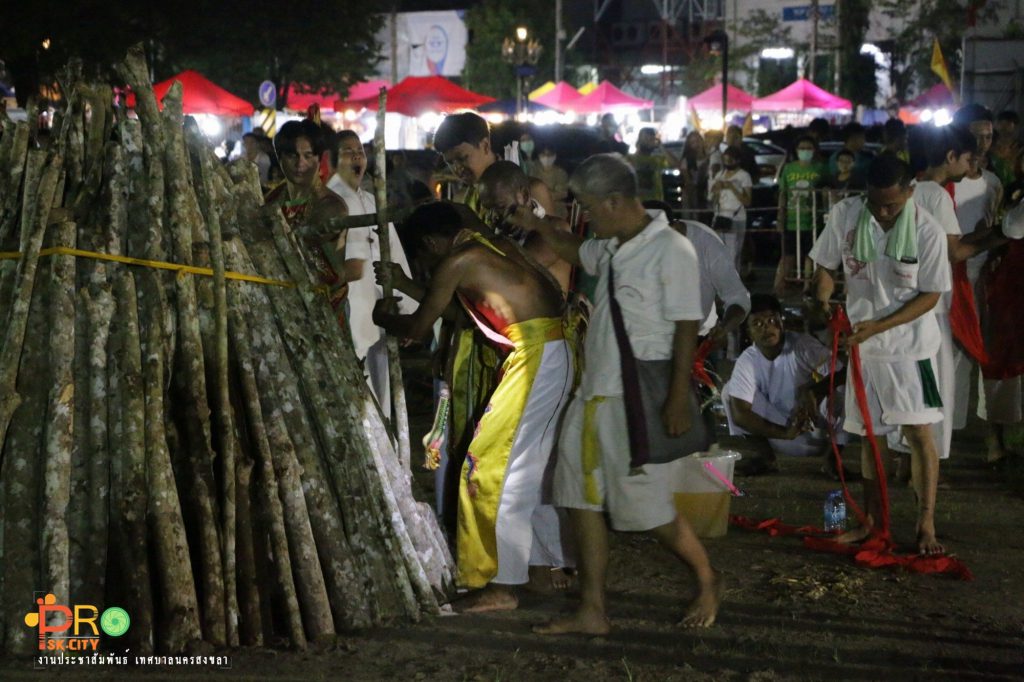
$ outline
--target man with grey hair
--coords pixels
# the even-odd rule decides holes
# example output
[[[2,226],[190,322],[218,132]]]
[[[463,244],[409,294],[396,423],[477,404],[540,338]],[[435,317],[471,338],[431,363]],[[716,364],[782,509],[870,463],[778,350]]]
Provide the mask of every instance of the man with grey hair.
[[[632,465],[619,351],[613,319],[611,295],[618,301],[630,347],[638,360],[672,360],[670,391],[661,411],[661,422],[668,435],[678,436],[690,429],[691,370],[699,326],[702,320],[697,254],[689,241],[670,227],[663,213],[647,214],[639,198],[635,172],[619,154],[598,154],[584,161],[571,178],[570,187],[589,218],[589,224],[597,238],[584,241],[572,233],[560,231],[541,221],[531,220],[526,207],[519,208],[509,221],[538,232],[557,255],[599,279],[585,347],[585,368],[579,389],[564,418],[554,482],[554,504],[568,509],[578,548],[581,604],[575,614],[535,628],[541,634],[585,633],[602,635],[610,631],[605,605],[605,583],[608,561],[606,511],[616,531],[647,531],[695,572],[699,594],[686,610],[682,623],[692,627],[708,627],[716,620],[723,584],[688,521],[677,513],[667,464]]]

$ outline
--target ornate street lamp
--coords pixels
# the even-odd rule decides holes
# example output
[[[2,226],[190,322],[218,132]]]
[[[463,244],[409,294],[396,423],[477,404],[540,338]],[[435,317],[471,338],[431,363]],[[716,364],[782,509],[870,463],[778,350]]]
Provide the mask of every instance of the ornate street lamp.
[[[538,41],[529,39],[528,28],[521,26],[516,28],[515,39],[507,38],[502,43],[502,56],[504,61],[514,67],[517,85],[516,100],[516,113],[518,119],[525,110],[524,91],[524,84],[527,78],[532,77],[536,72],[536,66],[542,51],[542,47]]]

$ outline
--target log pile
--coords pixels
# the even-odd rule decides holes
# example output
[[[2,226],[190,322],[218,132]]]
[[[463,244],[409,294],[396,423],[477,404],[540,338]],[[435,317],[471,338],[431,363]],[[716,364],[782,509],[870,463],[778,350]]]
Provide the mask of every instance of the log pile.
[[[263,207],[255,166],[243,160],[223,167],[191,119],[182,116],[180,85],[173,87],[158,110],[141,50],[132,50],[118,71],[136,95],[137,120],[115,105],[111,88],[83,82],[70,67],[63,88],[67,105],[46,149],[34,149],[27,125],[4,120],[0,149],[0,343],[0,641],[5,654],[31,654],[38,634],[23,622],[39,589],[54,593],[60,603],[123,607],[131,616],[131,628],[116,644],[139,654],[238,646],[304,646],[328,641],[345,631],[435,613],[452,589],[452,561],[431,509],[413,499],[410,478],[364,381],[350,342],[315,283],[280,212]],[[167,263],[212,269],[212,276],[160,268]],[[253,274],[267,282],[237,281],[233,273]]]

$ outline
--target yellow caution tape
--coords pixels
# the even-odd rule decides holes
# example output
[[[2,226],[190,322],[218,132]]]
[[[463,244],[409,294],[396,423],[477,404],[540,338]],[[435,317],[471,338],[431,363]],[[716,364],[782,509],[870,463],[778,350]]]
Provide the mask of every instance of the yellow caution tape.
[[[188,274],[202,275],[211,277],[215,275],[211,268],[201,267],[108,254],[66,247],[51,247],[40,250],[39,257],[45,257],[55,255],[68,255],[73,256],[166,270],[175,271],[181,276]],[[288,281],[277,280],[235,272],[227,271],[224,278],[228,279],[288,288],[295,288],[295,283]],[[9,260],[18,259],[23,255],[19,252],[0,252],[0,260]]]

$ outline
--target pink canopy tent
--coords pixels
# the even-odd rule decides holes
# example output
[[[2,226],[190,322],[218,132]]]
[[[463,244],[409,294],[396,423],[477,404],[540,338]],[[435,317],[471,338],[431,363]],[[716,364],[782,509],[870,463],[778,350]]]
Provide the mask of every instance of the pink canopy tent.
[[[765,97],[756,99],[752,104],[752,109],[756,111],[769,111],[782,112],[803,111],[808,109],[839,110],[851,111],[853,107],[850,101],[832,94],[805,79],[800,79],[785,88]]]
[[[699,110],[721,111],[722,103],[722,86],[720,83],[688,99],[688,104]],[[727,110],[732,111],[749,111],[755,98],[750,94],[729,83],[726,88],[727,98]]]
[[[287,108],[304,112],[311,105],[316,104],[322,109],[329,109],[340,110],[354,108],[362,108],[353,106],[335,107],[338,102],[344,103],[376,97],[380,87],[390,87],[390,82],[385,80],[374,80],[365,82],[353,84],[349,89],[347,100],[341,100],[338,93],[326,91],[298,92],[299,85],[293,84],[288,87]]]
[[[926,109],[949,108],[954,106],[954,99],[952,94],[948,88],[944,83],[939,82],[920,95],[906,103],[907,108],[922,109]]]
[[[563,113],[570,110],[576,111],[576,105],[583,97],[576,89],[564,81],[561,81],[552,89],[536,97],[532,97],[531,101],[538,103],[556,110]]]
[[[182,86],[183,113],[187,115],[194,114],[204,114],[239,117],[252,115],[254,111],[253,105],[218,86],[196,71],[187,70],[152,86],[157,100],[161,102],[175,81],[180,81]],[[126,103],[128,107],[135,107],[135,98],[133,93],[128,93]]]
[[[415,117],[428,112],[452,112],[463,109],[471,109],[481,105],[496,101],[494,98],[469,91],[440,76],[415,77],[411,76],[404,79],[388,91],[387,107],[388,111]],[[372,96],[361,100],[349,99],[348,103],[339,102],[335,104],[354,108],[353,105],[364,106],[368,109],[376,110],[378,102],[376,91]]]
[[[573,109],[576,113],[605,113],[628,108],[637,109],[648,109],[653,107],[653,101],[634,97],[623,92],[607,81],[602,81],[591,93],[582,97],[574,104]]]

